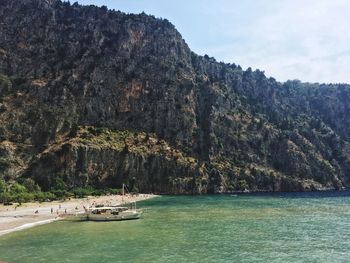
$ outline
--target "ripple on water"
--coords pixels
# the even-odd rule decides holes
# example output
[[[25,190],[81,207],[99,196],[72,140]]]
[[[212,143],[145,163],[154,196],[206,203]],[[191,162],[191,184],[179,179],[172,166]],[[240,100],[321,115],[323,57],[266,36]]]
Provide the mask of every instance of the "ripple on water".
[[[117,222],[56,222],[0,237],[0,259],[14,262],[183,262],[349,262],[350,254],[350,197],[343,193],[338,195],[334,193],[326,195],[322,194],[241,195],[233,197],[228,195],[216,196],[166,196],[139,203],[147,211],[141,220]]]

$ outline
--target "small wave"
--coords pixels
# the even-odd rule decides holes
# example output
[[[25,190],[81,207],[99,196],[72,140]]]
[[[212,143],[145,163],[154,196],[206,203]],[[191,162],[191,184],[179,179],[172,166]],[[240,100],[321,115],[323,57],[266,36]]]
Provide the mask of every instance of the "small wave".
[[[3,235],[13,232],[18,231],[29,228],[36,226],[45,224],[53,222],[59,220],[59,218],[54,218],[56,219],[49,219],[35,222],[23,224],[23,225],[10,229],[8,229],[0,231],[0,236]]]

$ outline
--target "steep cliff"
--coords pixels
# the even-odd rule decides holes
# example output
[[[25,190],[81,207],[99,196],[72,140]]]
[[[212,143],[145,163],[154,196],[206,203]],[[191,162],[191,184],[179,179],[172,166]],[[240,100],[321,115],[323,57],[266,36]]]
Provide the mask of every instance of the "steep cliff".
[[[219,63],[207,56],[198,56],[192,52],[171,23],[143,14],[135,15],[89,6],[72,5],[56,0],[1,0],[0,5],[0,173],[7,180],[23,177],[33,178],[43,189],[85,187],[120,187],[123,182],[142,192],[175,193],[223,192],[248,189],[252,190],[287,191],[322,189],[337,189],[349,186],[350,170],[350,87],[344,84],[334,85],[307,84],[296,81],[281,83],[266,77],[262,71],[243,70],[234,64]]]

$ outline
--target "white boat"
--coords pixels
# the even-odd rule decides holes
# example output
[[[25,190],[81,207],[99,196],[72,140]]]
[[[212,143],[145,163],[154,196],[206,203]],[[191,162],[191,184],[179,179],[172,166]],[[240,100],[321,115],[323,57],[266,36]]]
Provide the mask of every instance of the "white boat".
[[[136,208],[136,204],[134,208],[131,208],[123,206],[110,206],[98,205],[94,207],[85,208],[85,212],[73,214],[66,217],[67,220],[72,221],[115,221],[127,220],[138,219],[141,217],[142,211],[137,209]]]
[[[102,205],[98,205],[85,208],[84,206],[85,212],[81,212],[70,215],[65,218],[71,221],[87,221],[85,220],[94,221],[119,221],[124,220],[139,219],[143,211],[136,209],[136,202],[128,204],[124,206]],[[123,183],[122,195],[125,195],[124,189],[125,185]]]
[[[124,220],[139,219],[142,213],[142,211],[135,208],[131,209],[127,207],[119,206],[98,206],[96,207],[92,207],[86,210],[85,217],[86,215],[86,220],[95,221],[119,221]]]

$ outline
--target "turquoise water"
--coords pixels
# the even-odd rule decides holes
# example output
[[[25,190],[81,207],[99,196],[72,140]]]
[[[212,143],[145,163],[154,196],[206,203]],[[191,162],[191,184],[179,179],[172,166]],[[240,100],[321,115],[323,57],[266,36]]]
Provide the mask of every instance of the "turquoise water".
[[[0,260],[12,262],[177,262],[350,262],[350,192],[336,193],[298,194],[219,196],[165,196],[139,203],[146,211],[142,220],[115,222],[66,222],[62,221],[40,226],[0,237]]]

